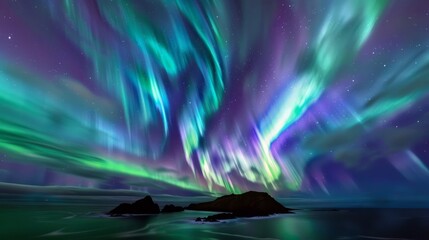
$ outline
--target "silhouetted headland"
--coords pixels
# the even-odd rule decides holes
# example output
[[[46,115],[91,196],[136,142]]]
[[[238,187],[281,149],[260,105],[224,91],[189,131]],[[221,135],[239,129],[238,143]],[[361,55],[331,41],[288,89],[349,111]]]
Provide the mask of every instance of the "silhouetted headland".
[[[156,214],[160,213],[160,210],[158,204],[154,203],[151,197],[150,196],[146,196],[146,197],[135,202],[131,204],[127,203],[122,203],[118,206],[109,212],[108,213],[109,215],[114,216],[119,216],[125,214]]]
[[[204,218],[197,218],[196,221],[206,221],[213,222],[217,220],[230,219],[237,217],[245,217],[266,216],[274,214],[287,213],[291,213],[291,209],[285,207],[274,199],[267,193],[261,192],[250,191],[242,194],[233,194],[220,197],[213,201],[195,204],[191,204],[185,209],[192,210],[207,211],[222,212],[226,212],[231,214],[218,214]]]
[[[184,211],[184,208],[183,207],[172,205],[174,204],[168,204],[170,205],[165,205],[162,210],[161,212],[163,213],[167,213],[178,212]]]

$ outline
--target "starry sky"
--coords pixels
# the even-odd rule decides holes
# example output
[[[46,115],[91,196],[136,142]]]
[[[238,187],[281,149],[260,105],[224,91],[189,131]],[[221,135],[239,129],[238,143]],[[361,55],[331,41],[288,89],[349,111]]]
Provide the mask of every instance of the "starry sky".
[[[360,196],[368,194],[429,194],[425,185],[429,179],[429,7],[428,1],[347,0],[282,1],[278,0],[221,0],[67,1],[0,1],[0,182],[39,186],[72,186],[95,189],[128,189],[153,193],[238,193],[249,190],[267,191],[275,195],[285,195],[298,193],[325,196]]]

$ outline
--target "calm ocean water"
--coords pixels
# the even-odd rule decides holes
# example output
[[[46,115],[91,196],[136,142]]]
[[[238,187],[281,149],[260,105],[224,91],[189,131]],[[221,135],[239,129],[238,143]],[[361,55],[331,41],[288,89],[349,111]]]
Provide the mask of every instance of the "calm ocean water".
[[[180,213],[162,214],[150,216],[110,218],[101,213],[110,210],[112,206],[82,205],[20,205],[2,204],[0,208],[0,240],[14,239],[213,239],[355,239],[429,239],[429,210],[423,209],[379,209],[375,208],[365,209],[341,209],[336,211],[322,210],[297,210],[295,214],[280,215],[264,218],[253,218],[243,219],[222,223],[195,223],[194,218],[212,214],[207,212],[186,211]]]

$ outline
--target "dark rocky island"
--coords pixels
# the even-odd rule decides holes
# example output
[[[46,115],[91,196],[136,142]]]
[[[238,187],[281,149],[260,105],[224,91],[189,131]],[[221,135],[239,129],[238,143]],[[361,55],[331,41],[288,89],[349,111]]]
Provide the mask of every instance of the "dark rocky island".
[[[251,191],[241,194],[233,194],[220,197],[213,201],[195,204],[191,204],[185,209],[192,210],[222,212],[226,212],[230,214],[218,214],[204,218],[197,218],[196,221],[202,221],[213,222],[224,219],[231,219],[237,217],[243,217],[266,216],[273,214],[286,213],[291,213],[291,209],[286,208],[267,193]]]
[[[124,214],[151,214],[180,212],[186,210],[206,211],[219,212],[223,212],[221,213],[205,217],[199,217],[194,221],[201,222],[217,222],[220,220],[225,220],[243,217],[268,216],[268,215],[286,213],[291,213],[291,209],[286,208],[267,193],[251,191],[241,194],[233,194],[220,197],[213,201],[200,203],[192,204],[185,208],[171,204],[165,205],[161,212],[158,204],[154,203],[151,197],[148,196],[133,203],[122,203],[108,213],[111,216],[120,216]]]
[[[125,214],[156,214],[160,213],[160,210],[158,204],[154,203],[151,197],[150,196],[146,196],[146,197],[135,202],[131,204],[127,203],[122,203],[118,206],[109,212],[108,213],[109,215],[114,216],[119,216]]]
[[[164,213],[168,213],[179,212],[184,211],[184,208],[179,206],[176,206],[172,204],[168,204],[170,205],[165,205],[161,212]]]

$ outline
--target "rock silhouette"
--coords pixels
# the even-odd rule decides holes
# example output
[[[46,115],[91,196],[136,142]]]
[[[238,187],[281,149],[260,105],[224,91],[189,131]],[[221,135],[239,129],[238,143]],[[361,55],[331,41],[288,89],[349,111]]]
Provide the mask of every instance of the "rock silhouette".
[[[250,191],[242,194],[233,194],[220,197],[213,201],[201,203],[194,204],[190,204],[186,209],[191,210],[208,211],[221,212],[225,212],[232,213],[233,216],[240,217],[267,216],[272,214],[281,213],[291,213],[291,209],[285,207],[278,202],[267,193],[261,192]],[[217,214],[206,218],[200,218],[200,221],[216,219]],[[229,214],[228,217],[232,217]]]
[[[170,205],[165,205],[162,210],[161,212],[164,213],[168,213],[179,212],[184,211],[184,208],[179,206],[176,206],[172,204],[168,204]]]
[[[263,192],[250,191],[242,194],[233,194],[220,197],[213,201],[193,204],[191,204],[186,208],[169,204],[164,206],[162,213],[180,212],[186,210],[196,210],[203,211],[224,212],[222,213],[213,215],[206,217],[196,219],[195,221],[202,222],[217,222],[220,220],[233,219],[239,217],[267,216],[272,214],[283,213],[290,213],[292,209],[286,208],[268,194]],[[112,216],[119,216],[125,214],[158,214],[160,211],[158,204],[154,203],[150,196],[148,196],[131,204],[129,203],[122,203],[112,210],[107,213]]]
[[[127,203],[122,203],[118,206],[112,210],[108,212],[109,215],[114,216],[119,216],[123,214],[156,214],[160,213],[160,210],[158,204],[154,203],[151,197],[150,196],[146,196],[146,197],[135,202],[131,204]]]
[[[233,214],[234,213],[222,213],[213,215],[203,218],[198,217],[195,221],[200,222],[219,222],[219,220],[225,220],[234,219],[238,217]]]

